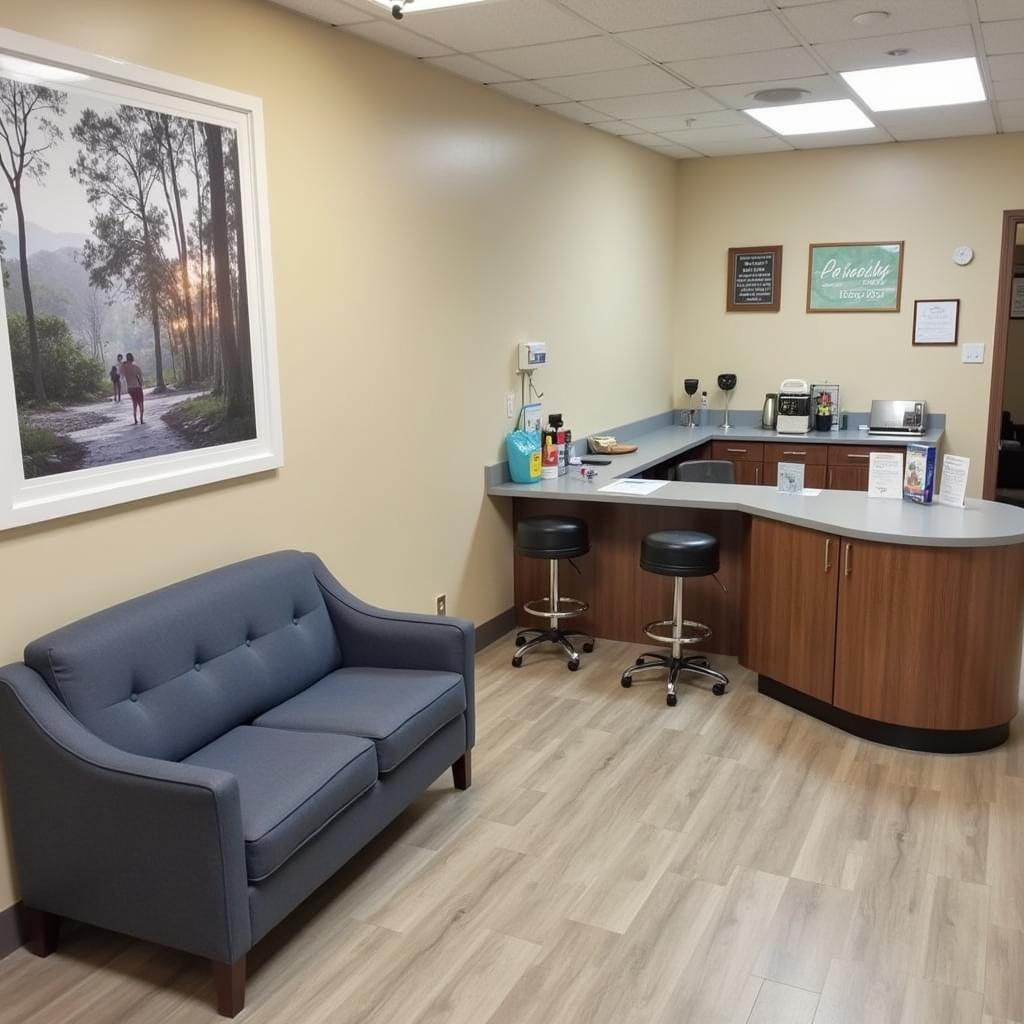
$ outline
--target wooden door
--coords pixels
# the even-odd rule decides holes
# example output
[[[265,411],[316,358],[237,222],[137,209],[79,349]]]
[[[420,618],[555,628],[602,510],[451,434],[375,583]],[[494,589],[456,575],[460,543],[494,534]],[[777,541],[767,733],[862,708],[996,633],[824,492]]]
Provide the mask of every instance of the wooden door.
[[[868,491],[869,470],[867,466],[851,466],[828,466],[825,486],[829,489],[861,491]]]
[[[746,616],[743,651],[746,667],[825,702],[832,703],[836,621],[839,541],[835,536],[775,521],[753,517],[748,534]]]
[[[840,575],[836,646],[835,705],[861,716],[892,724],[935,729],[977,729],[1005,723],[1016,713],[1020,663],[1024,593],[1024,546],[969,548],[941,548],[852,541],[844,538],[838,559]]]

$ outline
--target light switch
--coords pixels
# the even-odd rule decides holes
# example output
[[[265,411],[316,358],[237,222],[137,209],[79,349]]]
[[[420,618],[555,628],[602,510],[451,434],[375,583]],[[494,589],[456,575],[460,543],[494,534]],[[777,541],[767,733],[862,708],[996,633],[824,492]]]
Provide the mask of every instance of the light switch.
[[[514,394],[511,392],[506,392],[506,415],[510,420],[514,415]]]
[[[979,364],[984,362],[984,355],[985,347],[984,343],[964,343],[961,350],[962,354],[961,357],[963,363],[970,363]]]

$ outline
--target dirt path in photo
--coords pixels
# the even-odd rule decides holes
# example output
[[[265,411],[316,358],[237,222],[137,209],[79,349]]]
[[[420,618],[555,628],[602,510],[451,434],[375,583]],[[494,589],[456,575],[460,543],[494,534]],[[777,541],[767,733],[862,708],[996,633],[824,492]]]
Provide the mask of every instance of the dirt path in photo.
[[[203,391],[176,392],[170,391],[157,395],[148,388],[145,392],[145,423],[133,425],[131,399],[125,394],[119,404],[110,401],[69,406],[56,413],[49,413],[39,417],[40,424],[59,433],[64,433],[87,450],[80,468],[87,468],[146,458],[191,449],[189,439],[169,427],[161,416],[180,402],[208,394]],[[73,427],[75,419],[89,413],[113,416],[110,420],[97,425],[75,430],[62,429],[61,420]]]

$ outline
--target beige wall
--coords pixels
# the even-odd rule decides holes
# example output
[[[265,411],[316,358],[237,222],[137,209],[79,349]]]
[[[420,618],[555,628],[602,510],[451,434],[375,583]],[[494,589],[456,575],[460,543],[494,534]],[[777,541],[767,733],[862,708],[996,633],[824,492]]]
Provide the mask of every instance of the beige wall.
[[[4,0],[0,25],[264,97],[286,461],[280,473],[0,535],[0,663],[18,658],[24,641],[66,620],[199,570],[286,545],[317,550],[346,583],[369,600],[411,609],[432,610],[434,593],[446,590],[451,611],[483,622],[511,605],[511,553],[505,522],[482,493],[482,465],[495,461],[506,424],[503,396],[515,387],[514,343],[531,336],[549,342],[552,363],[539,380],[548,409],[559,409],[580,432],[641,417],[669,406],[672,359],[676,169],[668,159],[545,113],[269,5],[239,0]],[[14,901],[16,888],[0,838],[0,910]]]
[[[680,162],[680,179],[676,401],[680,405],[682,377],[699,376],[716,407],[723,397],[713,383],[719,372],[736,372],[740,379],[732,403],[735,408],[760,408],[766,391],[775,391],[786,376],[840,383],[843,408],[866,411],[872,398],[926,398],[932,410],[948,414],[945,450],[971,457],[970,494],[981,493],[1003,210],[1020,206],[1024,134]],[[809,242],[897,240],[906,240],[902,311],[897,314],[805,314]],[[782,310],[778,313],[725,313],[727,249],[731,246],[783,244]],[[961,298],[960,341],[980,341],[986,344],[985,365],[962,365],[959,347],[912,347],[913,303],[915,299]],[[976,259],[964,269],[952,263],[951,252],[958,243],[973,246]]]

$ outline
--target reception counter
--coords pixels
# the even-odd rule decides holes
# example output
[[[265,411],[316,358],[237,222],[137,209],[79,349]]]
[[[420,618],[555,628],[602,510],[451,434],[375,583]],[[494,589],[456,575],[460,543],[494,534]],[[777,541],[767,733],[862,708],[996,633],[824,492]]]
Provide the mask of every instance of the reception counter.
[[[653,474],[724,439],[731,445],[784,443],[788,450],[807,452],[813,444],[890,447],[900,441],[868,439],[862,431],[847,440],[830,435],[782,439],[765,431],[664,426],[632,439],[639,451],[616,457],[589,482],[578,473],[530,485],[502,482],[493,471],[487,493],[496,499],[512,499],[514,517],[544,514],[578,515],[590,524],[591,553],[577,562],[581,573],[564,575],[563,590],[591,605],[578,628],[605,638],[644,643],[643,623],[666,617],[671,606],[671,580],[640,571],[638,553],[641,536],[657,529],[696,529],[713,534],[720,540],[722,589],[713,578],[687,580],[687,616],[708,623],[714,633],[705,650],[734,656],[758,674],[760,691],[854,733],[881,742],[917,749],[954,752],[989,748],[1004,741],[1017,708],[1024,607],[1024,509],[975,499],[964,509],[868,497],[866,493],[834,489],[812,496],[784,494],[769,486],[667,482],[648,495],[602,492],[613,479]],[[515,556],[515,607],[546,592],[545,565]]]

